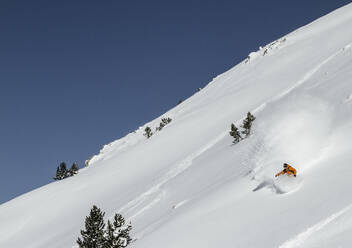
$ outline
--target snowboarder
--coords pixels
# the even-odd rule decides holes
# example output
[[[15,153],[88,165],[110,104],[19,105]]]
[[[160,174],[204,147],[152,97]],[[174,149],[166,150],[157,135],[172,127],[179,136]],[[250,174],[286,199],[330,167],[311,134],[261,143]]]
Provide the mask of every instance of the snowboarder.
[[[296,169],[286,163],[284,163],[283,167],[285,168],[280,172],[275,175],[275,177],[277,177],[284,174],[290,175],[294,175],[292,176],[296,177]]]

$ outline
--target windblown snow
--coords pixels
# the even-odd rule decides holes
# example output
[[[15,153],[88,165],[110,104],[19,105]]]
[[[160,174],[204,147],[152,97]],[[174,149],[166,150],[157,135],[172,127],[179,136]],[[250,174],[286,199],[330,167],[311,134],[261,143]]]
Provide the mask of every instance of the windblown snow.
[[[91,207],[95,204],[106,212],[106,218],[112,218],[115,212],[120,213],[132,222],[134,240],[130,247],[142,248],[251,247],[269,248],[318,247],[351,247],[352,237],[352,196],[351,192],[352,162],[352,3],[259,49],[238,65],[217,77],[203,89],[173,109],[123,138],[106,145],[99,154],[90,159],[88,167],[80,170],[78,175],[61,181],[55,182],[21,196],[0,206],[0,248],[62,248],[73,247]],[[249,110],[257,117],[250,136],[234,146],[228,133],[232,122],[239,126]],[[172,122],[148,139],[142,134],[148,125],[154,132],[162,117],[172,117]],[[275,174],[281,170],[284,161],[298,169],[297,178],[285,176],[274,178]]]

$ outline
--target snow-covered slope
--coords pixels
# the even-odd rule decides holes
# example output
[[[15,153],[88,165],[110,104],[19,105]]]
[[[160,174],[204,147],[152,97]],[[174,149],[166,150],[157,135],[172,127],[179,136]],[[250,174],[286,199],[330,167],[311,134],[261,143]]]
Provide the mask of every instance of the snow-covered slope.
[[[0,206],[0,248],[65,248],[74,246],[85,217],[94,203],[107,212],[106,217],[111,218],[115,212],[121,213],[132,222],[134,242],[130,245],[137,248],[224,247],[351,247],[352,235],[352,196],[351,192],[352,162],[352,3],[250,54],[247,59],[230,70],[214,79],[207,87],[161,117],[170,117],[174,120],[162,130],[146,140],[142,132],[147,125],[155,129],[160,121],[160,117],[123,138],[105,146],[100,153],[91,159],[87,168],[80,170],[78,175],[59,182],[55,182],[19,197]],[[231,123],[240,124],[248,110],[256,116],[252,136],[232,146],[232,140],[228,133]],[[283,161],[292,164],[298,171],[298,178],[282,177],[274,178],[275,173],[282,169]]]

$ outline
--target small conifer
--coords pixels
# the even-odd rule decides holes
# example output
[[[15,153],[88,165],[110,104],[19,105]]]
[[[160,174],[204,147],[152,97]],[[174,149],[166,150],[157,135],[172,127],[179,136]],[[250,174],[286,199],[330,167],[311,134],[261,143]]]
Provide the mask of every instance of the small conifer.
[[[86,217],[85,224],[85,230],[81,230],[82,239],[78,237],[77,244],[78,244],[80,248],[102,248],[105,242],[104,233],[104,226],[105,228],[104,217],[105,213],[101,211],[98,207],[94,205],[90,212],[90,215]]]
[[[165,125],[162,121],[159,125],[159,127],[156,127],[156,131],[161,131]]]
[[[57,167],[56,174],[54,178],[52,179],[57,180],[61,180],[61,174],[60,167]]]
[[[235,125],[235,124],[232,123],[231,125],[231,129],[229,133],[234,139],[233,143],[236,144],[242,140],[244,138],[242,138],[238,129]]]
[[[113,223],[112,224],[109,220],[108,222],[107,229],[105,236],[105,244],[104,248],[122,248],[127,246],[131,241],[132,240],[129,234],[129,233],[132,228],[130,224],[126,226],[125,224],[125,220],[122,215],[119,214],[115,214]]]
[[[168,117],[166,118],[162,118],[162,123],[166,124],[165,125],[169,124],[172,120],[172,119]]]
[[[69,172],[66,167],[66,163],[65,162],[61,162],[63,163],[60,163],[59,167],[57,167],[56,176],[55,175],[54,180],[60,180],[64,179],[69,176]]]
[[[248,111],[247,116],[243,121],[243,123],[241,127],[245,129],[241,132],[246,136],[244,137],[248,137],[250,135],[251,131],[252,123],[256,118],[249,112]]]
[[[172,121],[172,119],[168,117],[166,118],[162,118],[160,124],[159,123],[159,127],[156,128],[156,131],[160,131],[168,124]]]
[[[77,164],[75,163],[73,163],[69,171],[69,175],[72,176],[73,176],[78,173],[78,171],[79,169]]]
[[[153,135],[151,128],[147,126],[145,129],[144,137],[145,135],[148,139],[149,138]]]

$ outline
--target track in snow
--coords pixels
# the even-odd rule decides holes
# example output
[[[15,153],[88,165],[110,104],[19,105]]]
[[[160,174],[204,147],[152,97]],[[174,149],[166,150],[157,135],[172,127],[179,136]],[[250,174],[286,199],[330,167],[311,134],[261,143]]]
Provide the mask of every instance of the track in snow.
[[[304,244],[307,239],[326,226],[332,222],[336,219],[344,214],[352,208],[352,204],[333,214],[327,218],[308,228],[304,231],[300,233],[293,238],[280,245],[279,248],[291,248],[300,247]]]
[[[143,193],[128,203],[119,210],[121,212],[128,212],[133,210],[140,206],[144,206],[143,208],[132,215],[131,220],[144,212],[149,209],[160,201],[164,197],[165,192],[160,188],[172,179],[176,177],[187,169],[192,165],[193,160],[201,155],[212,147],[222,139],[223,139],[227,132],[223,132],[210,142],[193,153],[189,155],[174,166],[160,179],[158,183],[157,183],[148,190]]]

